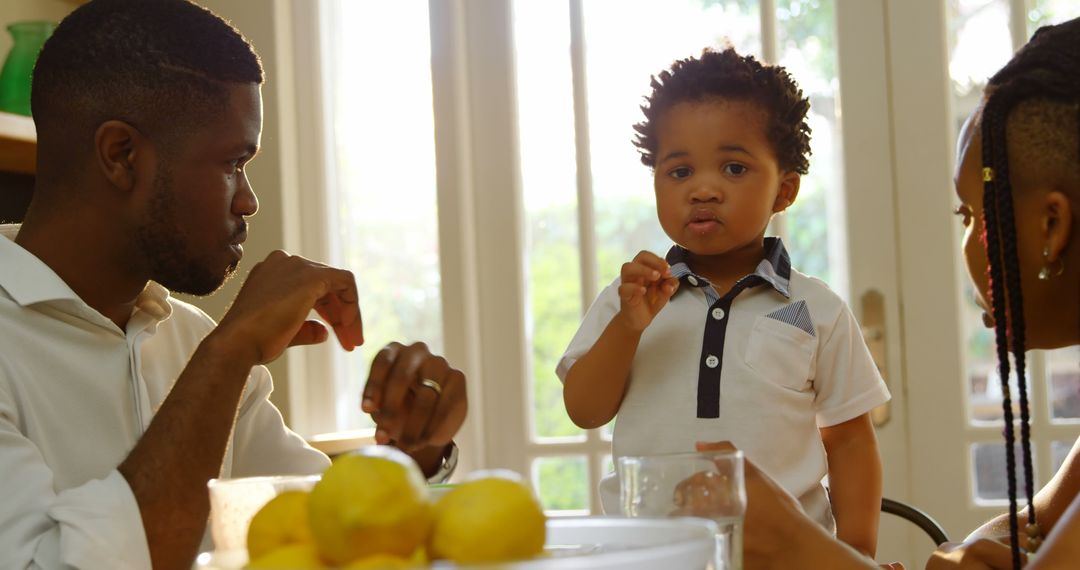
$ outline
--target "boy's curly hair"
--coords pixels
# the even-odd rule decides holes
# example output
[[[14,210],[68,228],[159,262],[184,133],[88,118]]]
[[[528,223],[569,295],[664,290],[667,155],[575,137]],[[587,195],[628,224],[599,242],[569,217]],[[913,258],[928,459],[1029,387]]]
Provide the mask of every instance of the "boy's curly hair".
[[[811,130],[805,119],[810,106],[809,101],[785,69],[775,65],[763,65],[751,55],[741,56],[730,46],[718,52],[710,48],[704,49],[700,58],[689,58],[678,60],[651,80],[652,92],[641,107],[646,119],[633,127],[637,134],[633,143],[640,151],[642,164],[655,169],[657,145],[656,123],[666,112],[678,103],[703,101],[715,98],[750,102],[761,107],[767,114],[766,137],[773,147],[781,170],[803,174],[808,173]]]

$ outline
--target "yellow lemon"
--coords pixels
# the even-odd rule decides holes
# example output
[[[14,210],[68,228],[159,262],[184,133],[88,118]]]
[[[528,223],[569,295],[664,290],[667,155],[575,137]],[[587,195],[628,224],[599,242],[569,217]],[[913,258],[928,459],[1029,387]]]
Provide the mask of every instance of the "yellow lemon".
[[[305,570],[326,567],[318,555],[316,545],[309,543],[297,543],[283,546],[272,550],[258,558],[254,558],[246,568],[253,569]]]
[[[284,545],[300,543],[309,543],[313,540],[308,523],[308,491],[287,491],[278,495],[261,508],[253,518],[248,529],[247,540],[248,555],[252,559],[256,559],[277,548]]]
[[[444,559],[467,564],[511,561],[534,557],[542,552],[545,542],[546,518],[540,505],[530,490],[515,474],[511,477],[489,473],[457,486],[442,497],[435,505],[434,524],[427,553],[434,559]]]
[[[411,557],[407,559],[396,556],[388,555],[376,555],[369,557],[358,559],[346,566],[344,570],[375,570],[407,568],[411,569],[425,566],[429,563],[424,548],[418,548]]]
[[[359,559],[354,561],[345,567],[345,570],[383,570],[415,568],[419,564],[423,564],[423,561],[416,561],[415,558],[409,559],[388,555],[376,555]]]
[[[423,545],[430,529],[431,511],[425,479],[415,462],[401,451],[385,446],[373,446],[355,453],[339,456],[312,490],[309,501],[309,519],[312,533],[323,557],[336,564],[345,564],[357,559],[383,554],[407,558]]]

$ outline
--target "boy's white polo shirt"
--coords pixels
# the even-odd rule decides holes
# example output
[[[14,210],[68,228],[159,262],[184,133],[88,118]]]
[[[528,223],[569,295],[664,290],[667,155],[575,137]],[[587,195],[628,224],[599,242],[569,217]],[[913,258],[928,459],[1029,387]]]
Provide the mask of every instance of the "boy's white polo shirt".
[[[673,246],[667,257],[674,276],[680,279],[680,288],[643,333],[631,369],[629,385],[616,418],[613,436],[614,457],[692,451],[697,441],[730,441],[800,501],[808,514],[830,529],[833,525],[828,500],[821,482],[828,468],[819,428],[836,425],[862,415],[891,398],[862,338],[861,329],[845,303],[821,281],[793,270],[780,238],[766,238],[766,256],[754,273],[743,278],[722,298],[705,278],[692,273],[684,262],[685,250]],[[595,301],[559,363],[557,373],[562,380],[574,362],[591,348],[620,307],[617,278]],[[619,512],[617,479],[611,474],[600,483],[604,512]]]

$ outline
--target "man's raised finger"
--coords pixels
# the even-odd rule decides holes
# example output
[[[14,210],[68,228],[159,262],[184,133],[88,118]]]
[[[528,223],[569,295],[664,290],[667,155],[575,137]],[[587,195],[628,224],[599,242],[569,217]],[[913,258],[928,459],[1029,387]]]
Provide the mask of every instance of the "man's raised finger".
[[[316,301],[314,308],[319,314],[333,329],[343,348],[350,351],[363,343],[363,330],[354,275],[350,271],[326,267],[316,268],[326,280],[327,291]]]

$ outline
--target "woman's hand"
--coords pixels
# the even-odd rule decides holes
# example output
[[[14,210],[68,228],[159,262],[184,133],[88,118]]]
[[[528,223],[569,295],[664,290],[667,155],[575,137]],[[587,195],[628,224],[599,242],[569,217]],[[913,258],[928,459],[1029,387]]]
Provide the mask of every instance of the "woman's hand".
[[[870,570],[882,568],[893,570],[903,570],[903,566],[898,564],[880,566],[848,546],[838,541],[804,513],[798,501],[747,459],[744,464],[747,507],[744,523],[744,567],[763,570],[799,568],[809,570]],[[729,442],[697,442],[697,451],[720,451],[737,449]]]
[[[768,568],[777,567],[777,557],[791,545],[794,531],[801,520],[808,520],[797,500],[788,493],[748,460],[744,460],[745,483],[747,500],[743,539],[744,565],[748,568]],[[736,451],[735,445],[726,442],[697,442],[696,451]]]

